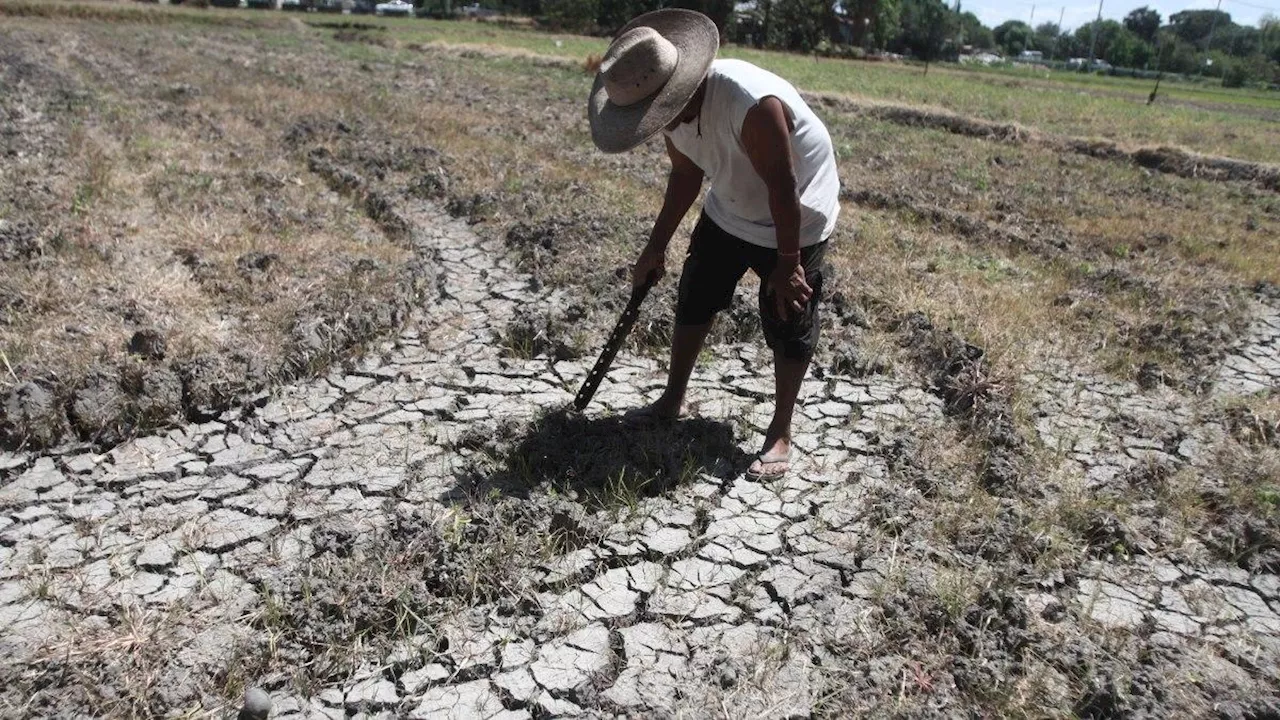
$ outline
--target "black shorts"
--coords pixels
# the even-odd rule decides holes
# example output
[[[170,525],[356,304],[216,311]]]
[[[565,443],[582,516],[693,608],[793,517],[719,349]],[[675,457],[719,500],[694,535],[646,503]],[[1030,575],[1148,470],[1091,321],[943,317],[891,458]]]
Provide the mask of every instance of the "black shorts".
[[[694,229],[679,283],[676,322],[681,325],[700,325],[711,321],[717,312],[729,308],[737,284],[749,268],[761,279],[758,303],[763,333],[769,347],[788,359],[809,359],[815,350],[819,336],[819,308],[823,282],[822,266],[827,242],[801,248],[801,262],[813,296],[802,311],[789,313],[784,319],[779,317],[772,293],[768,291],[767,281],[777,264],[777,250],[749,243],[727,233],[704,213]]]

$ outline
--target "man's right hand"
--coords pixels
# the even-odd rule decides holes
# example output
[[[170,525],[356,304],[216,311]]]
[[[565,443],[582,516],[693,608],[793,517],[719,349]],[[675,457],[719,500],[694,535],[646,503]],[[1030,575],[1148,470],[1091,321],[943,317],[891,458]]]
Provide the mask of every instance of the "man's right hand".
[[[643,285],[649,277],[650,273],[654,274],[654,281],[660,280],[665,274],[665,249],[658,249],[647,244],[633,267],[632,274],[633,288],[637,288]]]

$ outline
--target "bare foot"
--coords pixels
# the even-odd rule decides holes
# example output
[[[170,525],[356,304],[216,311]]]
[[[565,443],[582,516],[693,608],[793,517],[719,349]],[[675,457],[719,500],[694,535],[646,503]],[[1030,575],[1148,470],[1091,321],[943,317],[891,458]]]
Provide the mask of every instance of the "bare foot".
[[[790,468],[791,446],[790,437],[780,437],[772,440],[767,439],[760,454],[747,471],[747,478],[755,480],[771,480],[778,479],[786,475]]]
[[[630,422],[643,423],[648,422],[665,423],[675,421],[680,415],[680,403],[671,401],[664,396],[649,405],[626,412],[623,418]]]

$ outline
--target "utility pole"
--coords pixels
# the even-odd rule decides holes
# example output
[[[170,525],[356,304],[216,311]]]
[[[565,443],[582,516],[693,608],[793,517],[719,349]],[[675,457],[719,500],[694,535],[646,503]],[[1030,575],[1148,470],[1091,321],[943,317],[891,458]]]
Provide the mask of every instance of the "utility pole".
[[[1033,2],[1030,17],[1030,26],[1034,31],[1034,18],[1036,6]]]
[[[1094,23],[1087,69],[1091,73],[1096,56],[1096,49],[1099,23],[1100,23],[1103,4],[1103,0],[1099,0],[1099,4],[1097,16]]]
[[[1060,16],[1055,37],[1050,59],[1052,60],[1056,55],[1056,51],[1060,41],[1061,36],[1063,32],[1062,23],[1065,11],[1065,5],[1060,10]]]
[[[770,20],[772,0],[765,0],[765,6],[763,24],[763,40],[761,46],[764,47],[768,47],[769,38]]]
[[[1156,66],[1157,76],[1156,83],[1147,100],[1147,105],[1152,105],[1156,100],[1161,79],[1162,79],[1162,62],[1164,47],[1161,41],[1161,36],[1157,30],[1156,41],[1157,67]]]
[[[1206,39],[1205,50],[1205,62],[1201,63],[1199,71],[1199,76],[1203,76],[1204,70],[1206,65],[1209,61],[1210,44],[1213,36],[1219,14],[1221,4],[1221,0],[1218,0],[1214,15],[1211,21],[1210,29]]]

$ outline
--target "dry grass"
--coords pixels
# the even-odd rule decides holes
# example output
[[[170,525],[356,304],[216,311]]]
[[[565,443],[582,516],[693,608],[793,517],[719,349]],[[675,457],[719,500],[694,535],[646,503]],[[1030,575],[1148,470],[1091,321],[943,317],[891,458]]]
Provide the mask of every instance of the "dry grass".
[[[203,355],[239,353],[273,372],[288,362],[288,331],[298,319],[354,282],[353,269],[362,262],[361,290],[385,295],[412,253],[383,235],[372,220],[306,170],[305,157],[282,140],[295,118],[317,107],[354,113],[359,104],[348,95],[288,92],[278,74],[258,71],[248,62],[183,62],[177,38],[154,38],[145,51],[152,58],[142,65],[119,54],[137,40],[118,25],[72,49],[70,35],[41,46],[36,36],[14,27],[10,32],[24,65],[10,66],[10,82],[26,83],[26,92],[9,98],[14,107],[38,109],[55,102],[57,92],[85,98],[66,112],[47,112],[45,123],[18,137],[25,158],[17,172],[0,174],[0,183],[18,189],[4,214],[32,229],[40,251],[4,261],[3,296],[10,299],[0,327],[0,344],[12,369],[0,388],[28,378],[46,378],[65,394],[95,368],[125,362],[131,337],[139,330],[156,330],[166,340],[165,359],[175,367]],[[34,65],[50,80],[35,86],[21,74]],[[22,189],[23,178],[40,177],[40,194]],[[65,145],[45,140],[65,133]]]
[[[1035,717],[1085,711],[1095,677],[1114,675],[1124,691],[1148,645],[1142,637],[1055,625],[1019,609],[1021,593],[1041,582],[1055,583],[1091,557],[1123,560],[1131,550],[1097,529],[1110,518],[1147,520],[1166,550],[1210,562],[1273,563],[1274,546],[1240,544],[1242,522],[1270,531],[1277,525],[1276,399],[1257,399],[1217,409],[1231,435],[1215,450],[1219,476],[1147,468],[1151,484],[1099,494],[1055,455],[1028,440],[1017,448],[1025,485],[1000,497],[984,483],[1000,432],[1017,436],[1033,419],[1017,379],[1062,364],[1125,376],[1152,359],[1192,382],[1226,341],[1197,323],[1242,325],[1239,300],[1255,282],[1280,279],[1270,239],[1280,232],[1280,203],[1255,185],[1163,175],[1034,143],[1010,143],[824,109],[852,196],[832,247],[832,285],[847,301],[828,315],[834,337],[895,361],[898,374],[942,375],[904,342],[903,319],[916,311],[986,352],[936,389],[966,402],[943,427],[909,432],[914,444],[890,452],[888,480],[868,483],[868,531],[855,539],[889,560],[853,636],[828,645],[837,660],[818,671],[819,709],[912,717],[946,704],[979,715]],[[31,159],[22,171],[43,173],[49,192],[4,201],[3,214],[51,230],[44,254],[5,262],[0,301],[13,296],[0,331],[7,383],[45,373],[73,375],[103,358],[120,358],[134,328],[156,326],[168,334],[173,357],[237,351],[268,357],[283,347],[290,318],[317,297],[351,290],[345,267],[363,257],[390,269],[404,265],[409,254],[359,208],[361,192],[338,196],[306,163],[312,149],[384,190],[437,198],[507,244],[531,275],[583,298],[571,323],[559,316],[504,330],[513,354],[530,354],[534,343],[580,348],[612,323],[627,289],[624,277],[659,204],[666,166],[655,142],[623,157],[593,151],[580,110],[590,77],[576,60],[531,60],[525,51],[462,49],[405,41],[370,43],[291,23],[236,28],[171,22],[139,38],[135,26],[22,18],[0,30],[69,90],[46,133],[32,133],[58,162]],[[252,624],[261,633],[213,677],[228,698],[262,678],[303,691],[347,679],[365,657],[405,644],[419,654],[406,664],[432,660],[437,626],[478,603],[512,603],[542,591],[528,571],[571,546],[594,544],[607,524],[626,521],[649,497],[714,467],[698,450],[727,458],[740,436],[722,425],[689,425],[674,436],[630,437],[627,449],[562,439],[620,436],[610,422],[587,427],[545,417],[514,447],[500,444],[511,428],[478,428],[451,448],[475,470],[473,494],[439,517],[404,516],[357,544],[349,528],[323,529],[314,561],[258,589],[266,600]],[[106,704],[82,703],[105,714],[141,714],[158,669],[143,645],[174,646],[163,619],[141,616],[87,640],[68,666],[93,686],[119,664],[128,696]],[[766,690],[810,648],[789,638],[765,644],[730,687],[691,687],[693,704],[781,712],[792,699]],[[646,309],[645,343],[661,348],[669,328],[670,281]],[[278,255],[267,271],[241,271],[236,262],[251,251]],[[1194,698],[1194,678],[1143,680]],[[749,311],[722,319],[723,338],[755,322]],[[591,516],[554,524],[566,501]],[[1085,670],[1057,650],[1069,640]],[[0,168],[2,187],[16,187],[15,174]]]
[[[26,706],[5,708],[24,716],[49,707],[76,707],[76,712],[101,717],[154,717],[168,707],[174,687],[193,684],[206,687],[212,678],[177,678],[172,670],[173,654],[192,639],[185,627],[191,609],[182,603],[161,610],[132,605],[118,608],[109,623],[95,617],[83,625],[74,640],[55,643],[42,648],[40,654],[27,663],[22,675],[5,673],[5,682],[12,688],[23,688]],[[56,692],[50,692],[50,678],[59,678]],[[194,707],[173,708],[184,714],[196,712]]]
[[[1150,359],[1192,377],[1199,370],[1174,343],[1152,343],[1137,328],[1169,326],[1182,312],[1214,308],[1234,324],[1241,289],[1280,277],[1266,238],[1280,230],[1280,205],[1269,193],[1236,184],[1185,179],[1059,153],[1050,147],[1004,145],[943,132],[835,115],[829,118],[848,184],[854,189],[873,188],[904,200],[894,211],[869,211],[847,203],[832,255],[842,289],[892,311],[920,310],[953,326],[994,355],[997,364],[1016,374],[1047,354],[1059,354],[1127,376]],[[445,122],[440,144],[457,150],[456,176],[463,188],[506,194],[513,206],[489,219],[499,227],[512,220],[574,222],[583,217],[617,224],[625,233],[609,232],[573,248],[569,263],[532,259],[551,282],[597,286],[596,269],[625,267],[660,199],[663,162],[651,145],[623,158],[603,158],[583,148],[584,130],[572,112],[548,114],[552,128],[511,127],[479,116],[480,128]],[[523,105],[521,84],[534,83],[534,93],[571,104],[588,79],[550,72],[501,84],[507,104]],[[966,232],[935,224],[912,208],[930,206],[963,216]],[[1095,279],[1119,275],[1152,290],[1141,296]],[[554,207],[530,200],[533,178],[541,179],[542,197],[557,197]],[[511,157],[511,164],[485,167],[483,157]],[[442,119],[429,103],[420,116],[439,123]],[[583,184],[582,177],[611,178]],[[493,53],[504,71],[512,66]],[[1081,291],[1087,296],[1085,305],[1075,302]],[[1008,237],[1028,239],[1010,246]]]
[[[343,275],[336,258],[358,254],[392,267],[403,262],[404,251],[381,240],[370,221],[332,196],[279,140],[297,117],[344,119],[402,149],[427,144],[445,153],[446,186],[437,193],[498,234],[521,222],[537,230],[552,227],[550,246],[525,256],[532,269],[547,283],[584,287],[610,301],[587,309],[589,328],[608,323],[613,294],[624,292],[613,273],[629,264],[660,201],[664,163],[654,143],[622,157],[593,152],[578,105],[591,77],[579,62],[518,49],[399,42],[400,26],[387,25],[391,47],[334,38],[328,29],[292,25],[257,27],[255,31],[205,30],[189,46],[161,36],[150,51],[165,59],[156,84],[124,89],[99,101],[106,109],[80,110],[70,172],[56,178],[54,206],[81,207],[62,236],[75,262],[17,269],[4,292],[33,300],[25,310],[11,312],[3,347],[18,379],[56,368],[71,378],[98,358],[121,354],[136,323],[106,301],[86,301],[80,286],[115,288],[116,303],[173,332],[173,351],[184,354],[243,345],[267,357],[279,352],[282,330],[304,300]],[[1157,361],[1178,380],[1194,382],[1221,342],[1183,343],[1205,329],[1186,326],[1187,314],[1216,315],[1238,331],[1241,289],[1280,277],[1268,238],[1280,231],[1280,200],[1247,184],[1188,179],[1062,152],[1050,144],[996,142],[928,127],[912,127],[837,105],[825,110],[848,188],[892,199],[890,206],[866,208],[846,202],[832,257],[840,287],[866,307],[880,326],[917,309],[985,348],[1001,371],[1012,377],[1047,355],[1060,355],[1128,377],[1145,362]],[[252,250],[280,255],[267,290],[234,269],[236,259]],[[211,261],[202,282],[167,253],[182,247],[195,247]],[[65,56],[52,64],[70,77],[84,76]],[[323,76],[296,72],[326,64]],[[82,278],[56,268],[75,265]],[[194,51],[200,62],[177,60]]]

